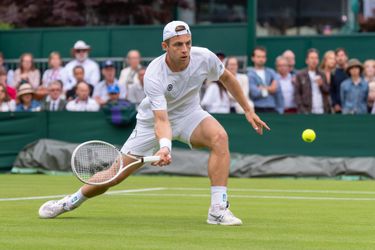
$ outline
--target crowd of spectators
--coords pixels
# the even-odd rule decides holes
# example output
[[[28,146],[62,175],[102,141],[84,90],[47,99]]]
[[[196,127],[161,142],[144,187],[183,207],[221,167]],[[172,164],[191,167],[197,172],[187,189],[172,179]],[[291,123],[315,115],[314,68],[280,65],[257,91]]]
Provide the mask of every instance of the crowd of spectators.
[[[287,50],[277,57],[275,61],[275,69],[266,66],[267,58],[267,50],[263,47],[256,47],[250,56],[253,66],[247,68],[247,72],[239,73],[239,63],[236,57],[227,57],[221,52],[216,54],[228,70],[237,78],[244,93],[250,105],[257,113],[302,114],[326,114],[331,113],[358,114],[375,113],[375,60],[367,60],[363,64],[357,59],[350,59],[344,48],[326,51],[320,62],[320,52],[313,48],[308,50],[305,57],[306,68],[299,70],[295,68],[296,57],[292,50]],[[143,81],[146,70],[141,64],[141,56],[138,50],[129,50],[125,62],[127,66],[118,73],[113,61],[107,60],[100,65],[89,57],[92,48],[83,41],[77,41],[71,51],[73,59],[64,66],[59,52],[51,52],[48,59],[49,68],[42,73],[35,66],[33,55],[29,53],[21,55],[19,65],[16,70],[10,70],[4,62],[4,56],[0,51],[0,111],[4,112],[15,111],[97,111],[103,108],[127,109],[131,106],[137,107],[145,96],[143,89]],[[220,81],[203,83],[201,95],[201,103],[203,108],[212,113],[243,113],[242,108],[227,91]]]

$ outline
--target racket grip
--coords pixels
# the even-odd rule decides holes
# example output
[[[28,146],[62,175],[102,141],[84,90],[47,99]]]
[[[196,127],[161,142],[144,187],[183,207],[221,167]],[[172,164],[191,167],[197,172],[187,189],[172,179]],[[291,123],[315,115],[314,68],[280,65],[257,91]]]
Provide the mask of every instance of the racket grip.
[[[160,156],[145,156],[147,157],[143,157],[143,162],[147,163],[148,162],[155,162],[160,160]]]

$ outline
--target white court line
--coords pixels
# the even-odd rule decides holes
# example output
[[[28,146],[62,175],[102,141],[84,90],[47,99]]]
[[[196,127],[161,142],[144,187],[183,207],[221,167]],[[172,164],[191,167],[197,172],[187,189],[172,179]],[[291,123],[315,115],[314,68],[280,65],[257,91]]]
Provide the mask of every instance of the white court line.
[[[62,194],[62,195],[40,196],[25,197],[7,198],[0,198],[0,202],[3,201],[12,201],[31,200],[47,199],[56,198],[61,198],[66,196],[66,194]],[[164,190],[167,188],[163,188],[159,187],[161,188],[150,188],[138,189],[120,190],[110,191],[104,194],[108,195],[112,195],[129,193],[146,192],[151,191],[155,191]]]
[[[288,193],[317,193],[338,194],[375,194],[375,191],[356,191],[328,190],[301,190],[281,189],[255,189],[247,188],[249,189],[234,188],[230,188],[229,186],[228,191],[231,192],[229,191],[242,192],[267,192]],[[177,190],[196,191],[209,191],[209,188],[168,188],[168,190],[174,190],[179,191]]]
[[[375,201],[375,198],[366,198],[344,197],[314,197],[292,196],[269,196],[247,195],[229,195],[229,197],[236,198],[262,199],[276,199],[297,200],[324,200],[345,201]],[[180,198],[187,197],[210,197],[210,195],[206,194],[143,194],[139,193],[137,194],[129,193],[125,193],[121,195],[128,196],[136,196],[157,197],[176,197]]]

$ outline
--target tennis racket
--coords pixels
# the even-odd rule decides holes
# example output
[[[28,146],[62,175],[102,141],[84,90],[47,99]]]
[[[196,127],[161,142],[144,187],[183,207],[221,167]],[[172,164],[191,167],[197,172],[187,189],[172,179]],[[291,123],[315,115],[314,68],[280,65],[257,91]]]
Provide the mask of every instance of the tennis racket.
[[[131,155],[122,153],[121,151],[111,144],[103,141],[95,140],[91,140],[83,143],[76,147],[72,154],[71,165],[73,172],[79,180],[86,184],[95,185],[101,185],[109,183],[118,177],[121,173],[134,166],[141,163],[146,163],[155,162],[160,160],[160,156],[154,156],[138,157]],[[126,156],[135,160],[133,162],[127,165],[124,164],[124,157]]]

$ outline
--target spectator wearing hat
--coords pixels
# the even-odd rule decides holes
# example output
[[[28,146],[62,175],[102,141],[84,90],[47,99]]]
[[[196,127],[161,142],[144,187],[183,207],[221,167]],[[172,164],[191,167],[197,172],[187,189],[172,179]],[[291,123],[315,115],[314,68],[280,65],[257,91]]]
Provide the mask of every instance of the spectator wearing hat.
[[[95,86],[93,94],[93,98],[101,105],[103,105],[107,102],[109,98],[108,87],[116,85],[118,85],[118,81],[115,76],[116,74],[116,70],[113,61],[109,60],[108,60],[103,63],[102,68],[102,74],[104,78],[104,79]],[[126,91],[125,86],[123,86],[122,91]],[[120,91],[120,95],[121,95],[121,91],[119,90]],[[125,96],[125,94],[122,95]]]
[[[7,93],[12,100],[15,100],[17,95],[16,94],[16,89],[8,85],[7,79],[7,75],[6,71],[2,68],[0,68],[0,85],[3,85],[6,89]]]
[[[351,77],[342,82],[340,89],[340,95],[342,107],[342,114],[364,114],[368,113],[367,110],[368,85],[361,75],[363,71],[363,67],[359,60],[355,59],[350,59],[346,69],[346,73]]]
[[[16,105],[15,101],[11,99],[6,89],[5,85],[1,84],[0,85],[0,112],[11,112],[15,111],[16,107]]]
[[[65,110],[66,104],[66,100],[62,99],[63,85],[63,84],[60,80],[56,80],[51,82],[48,86],[48,98],[46,98],[46,100],[42,102],[42,110],[47,111],[61,111]]]
[[[144,88],[144,77],[146,70],[145,68],[141,68],[138,72],[138,77],[139,83],[135,83],[133,87],[129,89],[129,91],[127,95],[127,100],[132,103],[136,104],[138,106],[145,97]]]
[[[331,109],[329,99],[329,86],[326,80],[325,74],[318,69],[319,59],[319,52],[314,48],[308,50],[306,57],[307,68],[301,71],[296,75],[295,88],[295,92],[294,92],[298,113],[307,114],[317,114],[330,113]]]
[[[103,110],[105,114],[107,114],[109,120],[113,123],[117,125],[125,125],[132,121],[135,117],[137,112],[136,109],[135,105],[123,99],[120,99],[120,90],[119,86],[115,85],[109,85],[107,90],[109,97],[109,98],[103,107]]]
[[[34,64],[33,57],[31,53],[25,53],[21,55],[20,59],[19,68],[16,69],[14,73],[14,79],[15,87],[18,89],[21,84],[25,83],[29,83],[35,91],[39,88],[40,84],[40,73],[38,69],[36,69]]]
[[[131,88],[135,82],[139,84],[138,73],[139,69],[142,67],[140,63],[141,61],[141,56],[139,51],[137,50],[130,50],[127,55],[126,62],[128,66],[121,71],[119,79],[119,85],[121,89],[124,88],[126,89],[126,92],[124,92],[120,93],[120,98],[125,99],[127,98],[126,94],[128,93],[130,87]]]
[[[32,85],[28,83],[25,83],[19,86],[17,93],[17,96],[19,100],[19,103],[16,108],[16,111],[36,112],[41,110],[41,106],[39,101],[34,100],[35,91],[32,86]]]
[[[91,84],[92,86],[96,86],[100,79],[100,71],[99,66],[96,62],[89,58],[89,52],[91,51],[91,47],[83,41],[79,40],[74,45],[72,52],[74,59],[68,63],[65,67],[68,75],[68,84],[67,89],[71,89],[75,86],[77,82],[75,78],[73,73],[73,69],[78,65],[83,66],[85,72],[84,79],[85,82]]]
[[[90,91],[90,87],[88,86],[90,85],[85,82],[79,82],[76,86],[76,98],[73,100],[69,101],[66,107],[67,111],[98,111],[100,108],[99,104],[93,99],[89,97]]]

